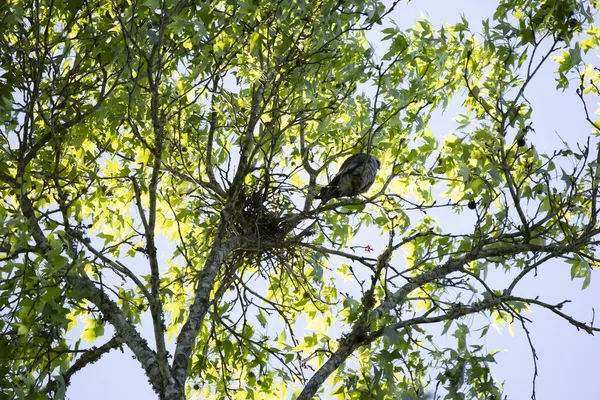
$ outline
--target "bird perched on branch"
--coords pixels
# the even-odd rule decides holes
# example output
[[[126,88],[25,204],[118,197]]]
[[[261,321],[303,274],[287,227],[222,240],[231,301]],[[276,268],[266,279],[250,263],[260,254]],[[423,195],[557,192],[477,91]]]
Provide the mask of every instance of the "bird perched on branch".
[[[380,160],[371,155],[360,153],[351,156],[345,160],[336,176],[331,181],[328,185],[322,188],[316,198],[321,199],[323,204],[333,198],[350,197],[366,192],[374,182],[377,172],[380,167]]]

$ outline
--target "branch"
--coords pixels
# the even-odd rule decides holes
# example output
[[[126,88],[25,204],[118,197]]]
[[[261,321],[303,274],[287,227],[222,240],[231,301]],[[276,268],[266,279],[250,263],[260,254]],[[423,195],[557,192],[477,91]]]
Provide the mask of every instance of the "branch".
[[[338,349],[316,373],[310,379],[302,391],[297,400],[311,400],[322,384],[352,353],[356,349],[364,342],[368,331],[370,312],[371,307],[374,305],[374,293],[382,271],[389,262],[393,251],[393,243],[394,231],[391,230],[388,245],[378,258],[376,268],[371,279],[371,286],[362,297],[361,301],[363,308],[361,314],[355,322],[351,332],[339,341],[340,345]]]
[[[67,371],[61,374],[62,382],[60,382],[55,379],[49,382],[43,390],[43,393],[47,394],[52,391],[56,391],[63,384],[65,390],[70,384],[70,380],[73,375],[88,365],[97,362],[105,354],[114,349],[122,347],[123,341],[119,336],[115,336],[107,342],[99,347],[93,347],[84,352],[70,367]]]
[[[592,323],[588,324],[579,321],[564,313],[560,310],[565,303],[570,302],[567,300],[555,305],[543,302],[537,299],[521,298],[522,297],[511,296],[509,300],[523,302],[525,303],[538,305],[551,311],[565,320],[578,329],[582,329],[589,334],[594,334],[594,332],[600,332],[600,328],[593,327]]]
[[[177,339],[177,344],[171,370],[176,385],[182,394],[188,372],[188,367],[193,346],[199,330],[211,304],[210,297],[214,284],[215,278],[222,264],[229,254],[235,250],[240,248],[246,243],[247,239],[243,237],[231,237],[219,245],[220,237],[224,232],[220,232],[207,259],[206,263],[200,275],[198,286],[196,290],[193,305],[191,306],[188,318],[181,331]]]
[[[248,124],[245,130],[243,140],[241,140],[241,144],[239,164],[231,185],[229,189],[229,199],[234,200],[238,198],[239,193],[242,189],[245,177],[248,171],[250,160],[250,156],[254,131],[256,126],[259,121],[261,112],[261,101],[263,97],[264,85],[259,82],[252,96],[250,112]]]
[[[359,262],[370,268],[372,268],[376,259],[369,257],[362,257],[352,254],[340,251],[309,243],[301,242],[297,242],[293,243],[300,247],[304,247],[319,252],[339,256],[350,260]]]
[[[377,319],[391,310],[404,300],[409,293],[427,283],[434,281],[454,272],[461,270],[464,265],[474,260],[489,257],[508,256],[526,252],[546,252],[556,256],[573,251],[587,242],[588,236],[587,234],[565,245],[559,243],[543,246],[528,244],[517,244],[509,247],[483,249],[475,248],[469,253],[457,258],[450,259],[438,268],[424,272],[413,278],[394,293],[370,313],[371,319]],[[540,305],[549,309],[562,317],[578,328],[583,329],[590,333],[600,330],[600,328],[594,328],[578,321],[559,311],[557,306],[552,306],[537,300],[526,299],[510,296],[506,293],[505,295],[484,300],[468,306],[460,304],[441,315],[432,317],[428,316],[431,311],[422,316],[391,325],[387,328],[397,329],[413,325],[439,322],[457,318],[493,307],[508,301],[521,301]],[[383,335],[385,327],[368,335],[364,332],[357,331],[358,323],[351,333],[344,338],[340,340],[340,347],[313,376],[306,385],[297,400],[311,400],[323,383],[354,351],[363,345],[368,344]]]
[[[138,288],[148,300],[150,307],[155,307],[152,296],[148,290],[138,277],[128,268],[124,265],[117,261],[113,261],[107,257],[91,245],[90,241],[79,234],[74,229],[69,232],[70,235],[75,237],[93,254],[97,257],[103,262],[108,265],[116,271],[122,273],[133,281]]]
[[[148,63],[147,70],[152,92],[151,99],[151,116],[154,135],[153,158],[151,178],[149,188],[149,206],[147,222],[144,226],[144,234],[146,241],[146,247],[150,268],[150,283],[151,293],[155,307],[151,308],[153,327],[159,365],[163,379],[163,384],[166,388],[171,378],[169,372],[164,332],[165,328],[160,291],[160,274],[155,237],[157,205],[157,197],[164,145],[166,120],[160,107],[161,98],[157,83],[161,78],[162,70],[160,69],[162,58],[158,51],[159,43],[162,48],[162,39],[169,17],[163,2],[162,18],[159,33],[159,39],[152,50],[151,61],[155,53],[159,53],[157,57],[157,66],[156,77],[153,77],[152,61]],[[141,205],[138,190],[136,196],[142,219],[145,222],[144,215]]]
[[[212,162],[214,136],[217,126],[217,113],[215,101],[215,97],[219,82],[219,75],[215,73],[211,95],[211,113],[209,126],[208,137],[206,148],[205,168],[208,180],[215,189],[218,194],[224,197],[224,191],[218,183],[214,174]]]
[[[555,257],[573,251],[586,243],[588,235],[574,239],[570,244],[564,244],[556,243],[544,246],[525,243],[502,247],[480,249],[476,248],[469,253],[457,258],[451,258],[442,265],[434,269],[425,272],[413,278],[380,304],[374,311],[380,316],[388,312],[401,302],[410,292],[423,285],[445,276],[451,273],[459,271],[463,266],[472,261],[479,259],[494,257],[503,257],[530,252],[542,252],[551,254]]]

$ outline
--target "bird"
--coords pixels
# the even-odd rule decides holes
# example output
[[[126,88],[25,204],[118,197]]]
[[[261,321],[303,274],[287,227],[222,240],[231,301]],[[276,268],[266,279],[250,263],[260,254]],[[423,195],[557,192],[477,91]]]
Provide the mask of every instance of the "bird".
[[[359,153],[351,156],[346,159],[338,172],[328,185],[322,188],[316,198],[322,200],[322,204],[324,204],[333,198],[350,197],[366,192],[374,182],[378,170],[381,164],[377,158],[371,155],[363,153]]]

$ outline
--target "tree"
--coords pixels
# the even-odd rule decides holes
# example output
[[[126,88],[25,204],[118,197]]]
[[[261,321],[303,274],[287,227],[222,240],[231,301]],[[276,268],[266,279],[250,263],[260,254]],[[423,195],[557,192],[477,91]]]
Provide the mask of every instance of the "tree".
[[[159,399],[181,399],[194,395],[234,398],[280,398],[298,388],[298,400],[332,392],[340,398],[424,398],[433,392],[450,399],[502,397],[502,386],[491,377],[494,354],[468,344],[470,326],[464,320],[471,315],[487,316],[481,335],[493,324],[521,324],[526,330],[528,308],[545,308],[587,334],[600,330],[541,298],[519,294],[519,283],[554,259],[570,263],[572,279],[582,279],[584,289],[599,261],[594,253],[598,240],[599,122],[593,120],[589,104],[599,96],[599,70],[584,62],[585,53],[598,48],[600,34],[593,24],[598,2],[569,0],[502,0],[480,35],[472,34],[466,21],[437,30],[425,20],[408,30],[393,25],[385,18],[398,3],[334,1],[187,1],[11,0],[1,8],[0,101],[1,134],[0,182],[0,372],[3,397],[63,398],[73,374],[117,348],[127,345],[143,368]],[[541,66],[555,59],[557,90],[576,90],[590,131],[588,142],[542,155],[536,149],[535,121],[526,95]],[[359,151],[373,155],[382,162],[378,178],[367,195],[320,204],[314,196],[347,157]],[[427,122],[453,98],[463,102],[458,131],[444,139],[432,132]],[[429,215],[436,210],[474,219],[469,232],[455,232]],[[440,350],[429,327],[439,325],[458,339],[457,348]],[[385,51],[377,54],[369,44],[366,34],[383,26]],[[511,281],[501,288],[487,278],[488,270],[503,269]],[[86,324],[82,340],[68,341],[67,333],[77,322]],[[382,236],[364,243],[356,236],[364,230]],[[309,336],[297,333],[306,324],[313,330]],[[148,315],[152,326],[141,327],[141,317]],[[105,326],[115,330],[112,338],[103,337]]]

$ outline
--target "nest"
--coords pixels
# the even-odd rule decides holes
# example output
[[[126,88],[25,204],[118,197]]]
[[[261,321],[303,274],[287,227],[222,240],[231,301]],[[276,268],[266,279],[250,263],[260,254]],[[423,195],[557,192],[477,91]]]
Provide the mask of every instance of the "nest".
[[[283,219],[279,210],[281,210],[278,204],[269,202],[265,200],[260,192],[256,192],[249,196],[243,195],[243,208],[239,219],[237,222],[237,228],[245,235],[261,240],[270,240],[278,238],[283,238],[285,234],[283,223]]]

